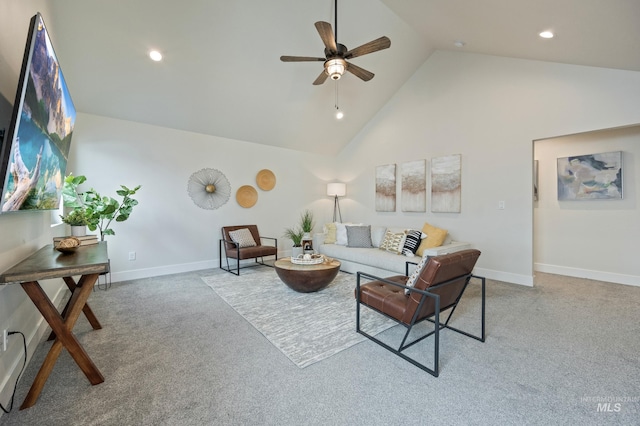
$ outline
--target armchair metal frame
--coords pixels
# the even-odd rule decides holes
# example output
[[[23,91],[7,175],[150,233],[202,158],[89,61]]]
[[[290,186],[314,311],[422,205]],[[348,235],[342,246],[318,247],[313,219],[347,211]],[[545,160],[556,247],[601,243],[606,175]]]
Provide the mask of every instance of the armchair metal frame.
[[[437,378],[439,374],[439,360],[440,330],[446,328],[485,343],[485,321],[486,287],[485,277],[476,276],[471,273],[453,278],[423,290],[407,286],[400,283],[361,272],[357,272],[356,292],[357,305],[356,312],[356,331],[381,346]],[[361,301],[361,277],[374,281],[378,281],[404,289],[408,289],[421,295],[419,303],[409,324],[403,322]],[[481,335],[478,336],[451,326],[449,322],[472,277],[481,281]],[[360,324],[360,314],[361,304],[379,313],[403,326],[407,329],[401,342],[397,349],[362,330]],[[434,334],[434,363],[432,368],[428,367],[422,363],[402,352],[403,351]],[[433,291],[458,281],[465,279],[463,287],[454,302],[447,306],[441,307],[440,295],[433,293]],[[433,330],[407,343],[408,338],[414,326],[424,321],[428,321],[434,324]],[[435,305],[434,313],[418,320],[422,308],[428,299],[432,299]],[[447,310],[451,310],[443,323],[440,316]]]
[[[260,265],[264,266],[273,267],[273,265],[268,264],[264,262],[264,256],[258,256],[254,258],[255,264],[247,265],[240,267],[240,248],[232,241],[228,240],[220,239],[219,246],[219,262],[220,268],[226,271],[239,276],[240,274],[240,269],[243,269]],[[222,261],[222,255],[224,248],[223,243],[230,243],[236,245],[237,256],[235,268],[231,269],[229,261],[229,257],[225,256],[227,267],[224,267]],[[260,237],[262,241],[262,239],[274,240],[274,244],[277,248],[277,239],[272,237]],[[275,254],[275,260],[277,260],[277,254]],[[257,259],[260,258],[260,261]]]
[[[219,267],[223,270],[239,276],[240,274],[240,269],[262,265],[272,267],[274,266],[264,262],[264,256],[274,256],[277,261],[277,238],[260,236],[256,225],[243,225],[241,226],[234,226],[222,227],[222,237],[219,241]],[[254,238],[259,245],[254,247],[248,247],[240,248],[236,243],[229,239],[225,232],[241,228],[249,228]],[[240,267],[241,260],[246,260],[249,259],[254,259],[254,263]],[[262,245],[262,240],[272,240],[275,245]],[[232,266],[229,262],[230,257],[236,259],[236,264]],[[226,262],[226,269],[223,265],[223,251]],[[242,253],[243,251],[249,254]]]

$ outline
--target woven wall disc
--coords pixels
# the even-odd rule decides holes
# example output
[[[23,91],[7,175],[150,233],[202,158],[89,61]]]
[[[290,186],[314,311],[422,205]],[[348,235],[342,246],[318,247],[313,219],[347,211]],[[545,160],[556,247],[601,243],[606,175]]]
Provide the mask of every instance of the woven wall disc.
[[[274,174],[270,169],[264,169],[259,171],[256,177],[256,181],[259,188],[265,191],[268,191],[274,188],[276,183],[276,178]]]
[[[248,208],[253,207],[256,203],[258,198],[258,194],[256,190],[253,186],[247,185],[243,185],[237,190],[236,195],[236,199],[238,203],[241,207]]]

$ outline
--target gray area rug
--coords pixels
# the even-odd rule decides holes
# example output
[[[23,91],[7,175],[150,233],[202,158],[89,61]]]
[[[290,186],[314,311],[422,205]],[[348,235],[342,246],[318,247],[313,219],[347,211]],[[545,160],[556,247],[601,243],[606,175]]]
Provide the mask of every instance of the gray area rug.
[[[226,273],[203,277],[204,282],[294,363],[299,367],[303,368],[329,357],[366,339],[356,332],[356,304],[354,296],[356,276],[342,272],[323,290],[311,293],[300,293],[290,289],[279,278],[273,268],[261,267],[241,271],[240,277]],[[368,331],[376,334],[385,330],[395,324],[391,321],[378,314],[363,309],[362,322],[366,321]]]

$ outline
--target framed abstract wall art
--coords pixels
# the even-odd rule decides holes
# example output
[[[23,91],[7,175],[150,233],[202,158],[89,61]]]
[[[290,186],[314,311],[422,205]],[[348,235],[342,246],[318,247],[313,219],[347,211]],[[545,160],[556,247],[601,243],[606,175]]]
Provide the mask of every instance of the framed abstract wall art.
[[[619,199],[623,199],[622,174],[622,151],[564,157],[557,160],[558,201],[570,200]]]
[[[417,161],[406,162],[401,165],[401,210],[404,212],[426,212],[426,160],[419,160]]]
[[[448,212],[459,213],[461,210],[461,154],[432,158],[431,163],[431,212]]]
[[[375,181],[375,201],[376,211],[383,212],[396,212],[396,165],[394,164],[376,166]]]

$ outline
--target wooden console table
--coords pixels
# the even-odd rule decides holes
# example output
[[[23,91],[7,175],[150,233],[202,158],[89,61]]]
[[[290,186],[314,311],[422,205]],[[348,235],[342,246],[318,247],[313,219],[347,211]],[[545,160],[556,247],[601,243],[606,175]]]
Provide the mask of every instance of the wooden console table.
[[[34,405],[58,358],[63,347],[66,348],[92,385],[102,383],[105,379],[71,331],[82,311],[94,329],[100,329],[101,325],[86,302],[100,274],[109,272],[109,264],[106,241],[93,245],[81,246],[73,254],[63,254],[55,250],[52,245],[47,245],[0,275],[0,283],[19,283],[51,327],[55,340],[46,357],[20,409],[24,409]],[[40,280],[62,278],[73,294],[61,314],[60,314],[38,282]],[[77,285],[72,276],[80,276]]]

